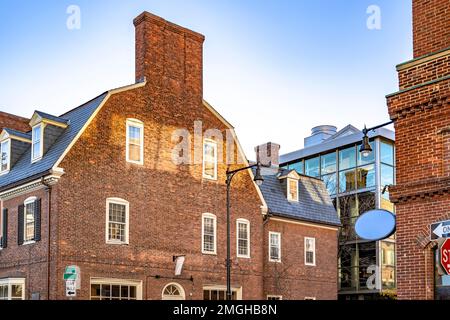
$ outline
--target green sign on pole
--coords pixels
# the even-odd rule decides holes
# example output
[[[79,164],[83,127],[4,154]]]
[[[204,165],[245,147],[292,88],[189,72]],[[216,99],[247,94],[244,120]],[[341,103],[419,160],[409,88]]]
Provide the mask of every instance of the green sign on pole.
[[[77,270],[76,266],[67,266],[65,269],[64,276],[64,280],[77,280],[78,274],[77,275]]]

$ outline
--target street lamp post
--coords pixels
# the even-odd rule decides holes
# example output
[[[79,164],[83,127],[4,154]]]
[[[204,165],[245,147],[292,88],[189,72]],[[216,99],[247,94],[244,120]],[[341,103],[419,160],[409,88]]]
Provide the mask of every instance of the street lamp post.
[[[227,197],[226,201],[227,209],[227,257],[226,261],[227,275],[227,283],[226,300],[232,300],[231,281],[231,246],[230,239],[231,241],[230,230],[230,191],[231,183],[232,179],[238,172],[256,167],[256,172],[254,180],[259,186],[263,183],[264,179],[261,175],[261,165],[259,161],[257,164],[253,165],[247,167],[229,171],[228,169],[226,173],[227,178],[226,182],[227,186]]]
[[[373,131],[382,127],[392,124],[394,121],[390,121],[388,122],[374,127],[367,129],[365,126],[364,129],[362,131],[364,135],[363,137],[361,146],[359,151],[362,155],[364,157],[368,157],[373,150],[372,149],[370,145],[369,140],[368,133],[371,131]]]

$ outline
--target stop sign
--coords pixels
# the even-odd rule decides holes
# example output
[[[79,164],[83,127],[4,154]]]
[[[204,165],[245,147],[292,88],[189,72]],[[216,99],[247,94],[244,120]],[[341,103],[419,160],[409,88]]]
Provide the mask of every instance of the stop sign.
[[[440,262],[443,268],[448,275],[450,275],[450,239],[446,239],[444,243],[442,245],[440,249]]]

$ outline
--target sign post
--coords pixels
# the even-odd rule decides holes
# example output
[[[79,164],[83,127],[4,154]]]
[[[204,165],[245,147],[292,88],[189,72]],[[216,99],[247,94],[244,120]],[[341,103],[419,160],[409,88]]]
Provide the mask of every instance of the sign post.
[[[66,285],[66,296],[70,298],[71,299],[76,296],[77,292],[77,289],[80,289],[81,285],[81,277],[80,268],[77,266],[73,265],[71,266],[67,266],[65,269],[63,277],[65,281]]]
[[[446,239],[442,245],[441,244],[440,253],[440,261],[441,265],[445,271],[447,275],[450,275],[450,239]]]

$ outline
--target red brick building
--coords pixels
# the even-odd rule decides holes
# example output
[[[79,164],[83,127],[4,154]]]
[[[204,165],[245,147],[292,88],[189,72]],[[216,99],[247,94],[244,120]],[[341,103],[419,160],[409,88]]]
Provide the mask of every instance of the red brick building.
[[[413,0],[413,17],[414,59],[398,65],[400,91],[387,97],[390,118],[395,121],[396,141],[396,186],[390,189],[391,200],[396,204],[397,224],[397,253],[398,295],[399,299],[433,299],[450,298],[448,283],[448,278],[439,265],[439,256],[437,248],[441,245],[442,240],[430,241],[430,224],[450,218],[450,0]]]
[[[82,274],[76,299],[223,299],[225,295],[226,267],[226,170],[248,165],[231,125],[203,100],[202,62],[203,36],[148,13],[142,13],[134,22],[136,29],[136,84],[111,90],[58,117],[36,111],[30,121],[31,131],[19,128],[8,128],[9,123],[0,123],[2,156],[0,178],[0,197],[2,201],[0,267],[0,299],[65,299],[66,289],[63,274],[67,266],[77,266]],[[233,180],[231,198],[232,291],[234,299],[264,299],[270,297],[336,299],[336,270],[337,226],[319,222],[271,221],[262,193],[253,181],[253,173],[249,170],[241,173]],[[292,288],[284,287],[272,292],[266,285],[269,245],[261,239],[268,239],[270,231],[283,232],[279,253],[291,247],[301,258],[292,267],[301,278]],[[316,237],[317,251],[310,243],[308,251],[314,252],[314,266],[305,269],[300,236]],[[324,275],[327,284],[307,280]],[[175,266],[184,259],[181,273],[175,276]]]

